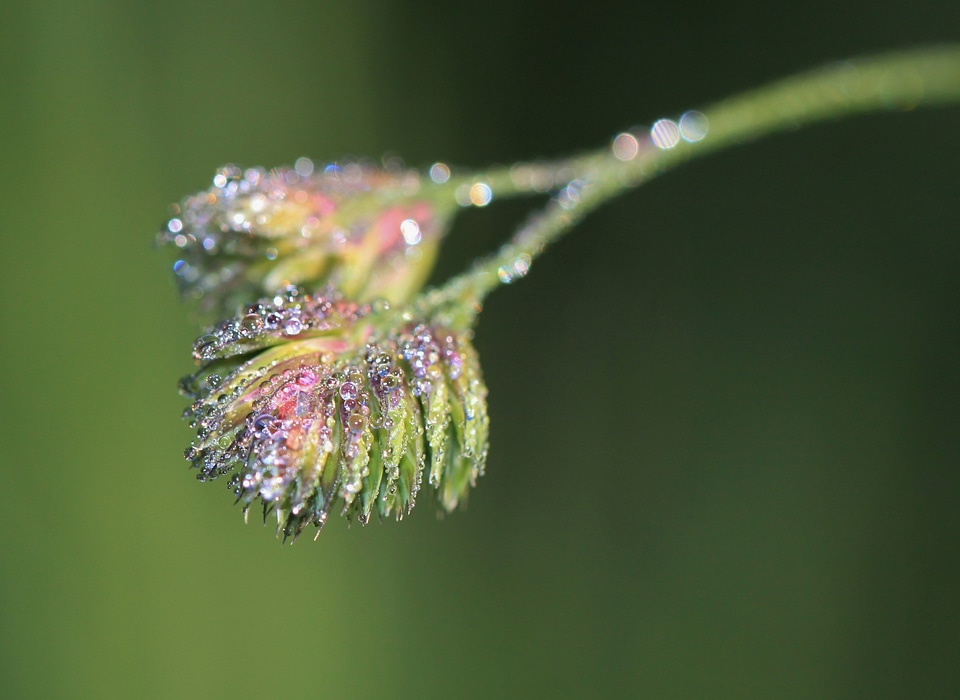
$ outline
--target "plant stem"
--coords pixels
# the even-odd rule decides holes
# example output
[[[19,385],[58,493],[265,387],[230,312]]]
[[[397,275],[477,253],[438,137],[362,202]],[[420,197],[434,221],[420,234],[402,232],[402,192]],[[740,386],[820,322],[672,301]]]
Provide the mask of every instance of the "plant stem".
[[[701,111],[685,113],[696,128],[684,130],[684,120],[658,122],[660,128],[653,133],[621,134],[611,148],[603,148],[580,157],[548,163],[523,163],[458,180],[458,187],[486,184],[495,198],[549,191],[558,192],[552,201],[493,255],[474,264],[470,270],[421,295],[414,303],[421,316],[434,318],[453,327],[470,328],[485,296],[502,283],[509,283],[526,274],[533,260],[552,242],[570,230],[582,217],[612,198],[693,157],[700,156],[774,132],[839,117],[887,109],[904,109],[960,101],[960,46],[901,52],[836,64],[727,99]]]

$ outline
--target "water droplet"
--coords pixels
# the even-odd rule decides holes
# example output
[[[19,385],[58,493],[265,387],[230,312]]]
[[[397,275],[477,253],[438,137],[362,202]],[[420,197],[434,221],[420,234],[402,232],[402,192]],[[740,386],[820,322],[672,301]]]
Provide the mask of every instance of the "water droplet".
[[[259,315],[255,314],[249,314],[244,316],[240,323],[240,335],[244,337],[251,337],[257,335],[263,329],[263,321]]]
[[[709,126],[707,118],[703,113],[692,110],[684,113],[679,120],[679,124],[680,134],[685,141],[692,142],[697,142],[703,139],[707,134]]]
[[[344,383],[340,386],[339,393],[342,399],[347,400],[352,400],[357,397],[358,391],[357,385],[349,381]]]
[[[303,325],[301,321],[298,317],[291,317],[286,320],[283,325],[283,333],[286,335],[291,336],[299,334],[303,330]]]
[[[658,148],[665,149],[672,149],[679,143],[681,134],[679,126],[673,120],[667,119],[660,119],[655,122],[650,130],[651,139]]]
[[[269,330],[273,330],[278,328],[283,319],[279,313],[275,312],[269,312],[264,318],[264,327]]]
[[[387,391],[393,391],[399,384],[399,379],[395,374],[389,373],[380,378],[380,383],[382,388]]]
[[[302,177],[309,177],[314,171],[314,164],[312,160],[306,157],[300,157],[295,161],[294,168],[297,173]]]
[[[481,207],[487,206],[491,202],[493,194],[491,188],[485,183],[476,183],[470,187],[469,194],[469,200],[474,206]]]
[[[268,437],[278,426],[279,422],[272,414],[261,414],[254,419],[252,426],[256,437]]]
[[[312,387],[317,383],[318,379],[317,374],[314,370],[308,368],[303,370],[297,379],[297,383],[302,387]]]
[[[219,346],[219,340],[216,335],[210,334],[204,334],[195,342],[194,349],[194,356],[200,359],[208,359],[212,358]]]
[[[612,152],[617,159],[623,161],[629,161],[636,157],[639,151],[639,144],[636,138],[632,134],[624,132],[616,136],[612,145]]]
[[[439,162],[432,165],[429,172],[432,181],[437,184],[444,184],[449,180],[451,172],[449,167],[446,164]]]
[[[531,256],[527,254],[521,254],[513,263],[513,270],[516,276],[523,277],[528,273],[531,262]]]
[[[422,236],[420,227],[417,221],[413,219],[407,219],[400,223],[400,230],[405,242],[409,245],[415,245],[421,242]]]
[[[363,431],[366,421],[362,414],[356,413],[352,413],[348,419],[347,424],[351,432],[358,433]]]

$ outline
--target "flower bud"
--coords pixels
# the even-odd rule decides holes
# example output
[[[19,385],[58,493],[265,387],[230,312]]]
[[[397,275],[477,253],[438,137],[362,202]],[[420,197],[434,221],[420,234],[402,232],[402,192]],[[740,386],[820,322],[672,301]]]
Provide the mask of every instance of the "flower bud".
[[[309,524],[321,528],[334,509],[365,524],[373,513],[401,518],[413,508],[425,474],[444,511],[454,510],[482,472],[487,452],[486,390],[475,351],[467,335],[422,323],[404,323],[399,330],[382,330],[393,317],[381,308],[351,302],[329,289],[314,296],[293,288],[273,299],[262,300],[234,319],[221,323],[194,347],[202,369],[181,382],[181,390],[195,399],[185,413],[198,435],[186,454],[203,482],[233,472],[229,485],[246,511],[256,500],[277,513],[278,531],[295,538]]]
[[[175,247],[178,257],[173,267],[183,296],[198,299],[200,310],[229,316],[239,304],[266,294],[272,295],[292,284],[315,288],[329,283],[352,298],[365,302],[379,297],[395,303],[405,302],[421,287],[433,266],[437,245],[456,209],[455,199],[441,186],[413,171],[390,170],[354,163],[315,168],[312,162],[302,157],[293,168],[243,170],[229,164],[216,173],[211,187],[172,207],[174,215],[157,236],[159,243]]]

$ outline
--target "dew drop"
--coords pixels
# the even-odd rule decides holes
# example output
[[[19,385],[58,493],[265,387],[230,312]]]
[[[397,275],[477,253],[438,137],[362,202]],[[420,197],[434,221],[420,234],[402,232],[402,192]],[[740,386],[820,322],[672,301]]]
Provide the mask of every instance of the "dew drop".
[[[487,206],[492,201],[492,191],[489,185],[482,183],[476,183],[469,188],[469,200],[474,206],[481,207]]]
[[[303,327],[301,320],[297,317],[291,317],[285,321],[283,328],[283,332],[285,335],[292,336],[297,335],[302,331]]]
[[[241,320],[240,327],[240,334],[245,337],[250,337],[260,333],[263,327],[263,321],[259,315],[250,313]]]
[[[256,437],[267,437],[276,427],[277,422],[278,422],[274,416],[270,414],[262,414],[253,419],[253,429]]]
[[[707,134],[709,126],[707,118],[703,113],[692,110],[683,114],[680,119],[679,124],[680,134],[683,139],[689,142],[696,142],[702,140]]]
[[[380,383],[382,388],[387,391],[391,391],[397,388],[399,381],[398,377],[394,374],[389,373],[380,378]]]
[[[451,173],[450,168],[445,164],[441,162],[437,162],[431,166],[429,173],[433,182],[437,184],[444,184],[449,180]]]
[[[651,139],[658,148],[666,150],[674,148],[680,141],[681,134],[679,126],[673,120],[667,119],[660,119],[655,122],[650,130]]]
[[[419,224],[415,219],[405,219],[400,225],[400,230],[405,242],[409,245],[415,245],[421,242],[422,236]]]
[[[207,359],[213,356],[219,345],[219,341],[216,335],[210,334],[205,334],[196,341],[194,347],[194,356],[203,359]]]
[[[295,161],[294,168],[301,177],[309,177],[314,172],[314,164],[312,160],[306,157],[300,157]]]
[[[308,368],[303,370],[297,379],[298,385],[305,388],[314,386],[318,380],[317,373],[313,370]]]
[[[617,135],[614,140],[611,147],[614,155],[618,160],[625,161],[629,161],[636,157],[639,151],[639,145],[637,139],[632,134],[624,132]]]

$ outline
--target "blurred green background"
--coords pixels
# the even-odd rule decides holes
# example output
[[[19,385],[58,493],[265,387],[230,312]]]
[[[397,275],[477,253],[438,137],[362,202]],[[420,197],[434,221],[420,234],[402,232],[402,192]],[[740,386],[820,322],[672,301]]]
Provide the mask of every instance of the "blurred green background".
[[[543,259],[528,279],[491,297],[476,336],[491,393],[492,447],[487,469],[466,510],[439,521],[426,500],[404,524],[329,525],[319,539],[281,548],[268,528],[244,524],[222,482],[199,486],[180,456],[189,439],[175,380],[190,368],[189,349],[197,330],[175,296],[167,257],[150,245],[169,203],[205,186],[224,162],[271,165],[395,151],[416,167],[438,160],[469,167],[566,154],[605,144],[612,134],[823,62],[875,51],[960,39],[960,6],[953,0],[935,2],[727,3],[376,2],[91,2],[9,2],[0,25],[0,180],[3,419],[0,423],[0,696],[14,698],[370,697],[943,698],[960,696],[960,275],[959,108],[876,115],[777,136],[685,166],[593,215]],[[506,237],[528,205],[511,202],[463,214],[442,256],[438,280]]]

